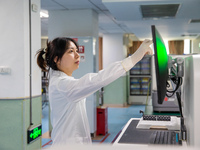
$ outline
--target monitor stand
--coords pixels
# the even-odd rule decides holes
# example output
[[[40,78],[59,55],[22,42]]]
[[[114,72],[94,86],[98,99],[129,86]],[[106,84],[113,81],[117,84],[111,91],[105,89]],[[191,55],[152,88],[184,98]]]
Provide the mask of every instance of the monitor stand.
[[[164,101],[163,100],[163,104],[158,104],[157,95],[157,91],[153,91],[152,94],[152,103],[153,111],[156,112],[179,112],[179,107],[177,102],[176,101],[175,95],[169,98],[166,97]]]

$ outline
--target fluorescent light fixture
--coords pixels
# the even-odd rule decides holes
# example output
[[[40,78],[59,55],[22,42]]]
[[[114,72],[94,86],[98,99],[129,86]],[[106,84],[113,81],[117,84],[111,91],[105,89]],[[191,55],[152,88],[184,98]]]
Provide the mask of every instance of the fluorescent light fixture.
[[[185,39],[184,42],[184,54],[190,54],[190,39]]]
[[[165,45],[167,53],[168,55],[169,53],[169,49],[168,40],[164,40]]]
[[[40,11],[40,18],[48,18],[49,17],[48,12],[46,12]]]

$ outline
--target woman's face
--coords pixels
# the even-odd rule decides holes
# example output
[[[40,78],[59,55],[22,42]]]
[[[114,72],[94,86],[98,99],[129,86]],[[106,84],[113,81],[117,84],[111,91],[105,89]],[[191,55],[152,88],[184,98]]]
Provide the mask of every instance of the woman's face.
[[[72,76],[73,71],[79,68],[80,57],[78,53],[78,50],[76,46],[73,42],[70,41],[69,47],[64,54],[60,60],[58,60],[56,64],[57,64],[58,69],[62,71],[67,74],[67,75]]]

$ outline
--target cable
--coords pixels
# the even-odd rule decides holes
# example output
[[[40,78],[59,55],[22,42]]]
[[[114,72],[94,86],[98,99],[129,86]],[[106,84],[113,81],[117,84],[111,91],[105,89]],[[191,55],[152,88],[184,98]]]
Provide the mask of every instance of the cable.
[[[180,77],[170,77],[170,79],[174,82],[172,83],[176,84],[176,86],[175,90],[171,91],[167,90],[166,95],[168,97],[172,97],[178,89],[182,84],[182,78]],[[167,81],[167,87],[169,87],[169,83]],[[167,92],[169,93],[173,93],[170,95],[168,95]]]
[[[147,94],[146,105],[147,107],[149,93],[150,89],[151,79],[149,79],[148,88]]]
[[[182,108],[181,104],[181,100],[180,93],[178,92],[176,92],[176,94],[178,102],[180,113],[181,117],[183,118]]]

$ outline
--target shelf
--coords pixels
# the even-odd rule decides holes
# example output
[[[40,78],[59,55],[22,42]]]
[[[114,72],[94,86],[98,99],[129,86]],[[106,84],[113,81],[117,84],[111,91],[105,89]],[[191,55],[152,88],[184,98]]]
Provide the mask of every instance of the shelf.
[[[128,99],[132,99],[137,102],[141,100],[142,99],[147,99],[145,98],[151,95],[151,61],[151,57],[144,57],[141,61],[136,64],[130,71],[129,84],[129,92],[130,98]],[[137,97],[145,97],[143,98],[139,98],[136,100],[133,99]],[[130,97],[132,96],[133,98]]]
[[[141,61],[136,64],[130,71],[130,75],[151,75],[151,57],[144,57]]]

